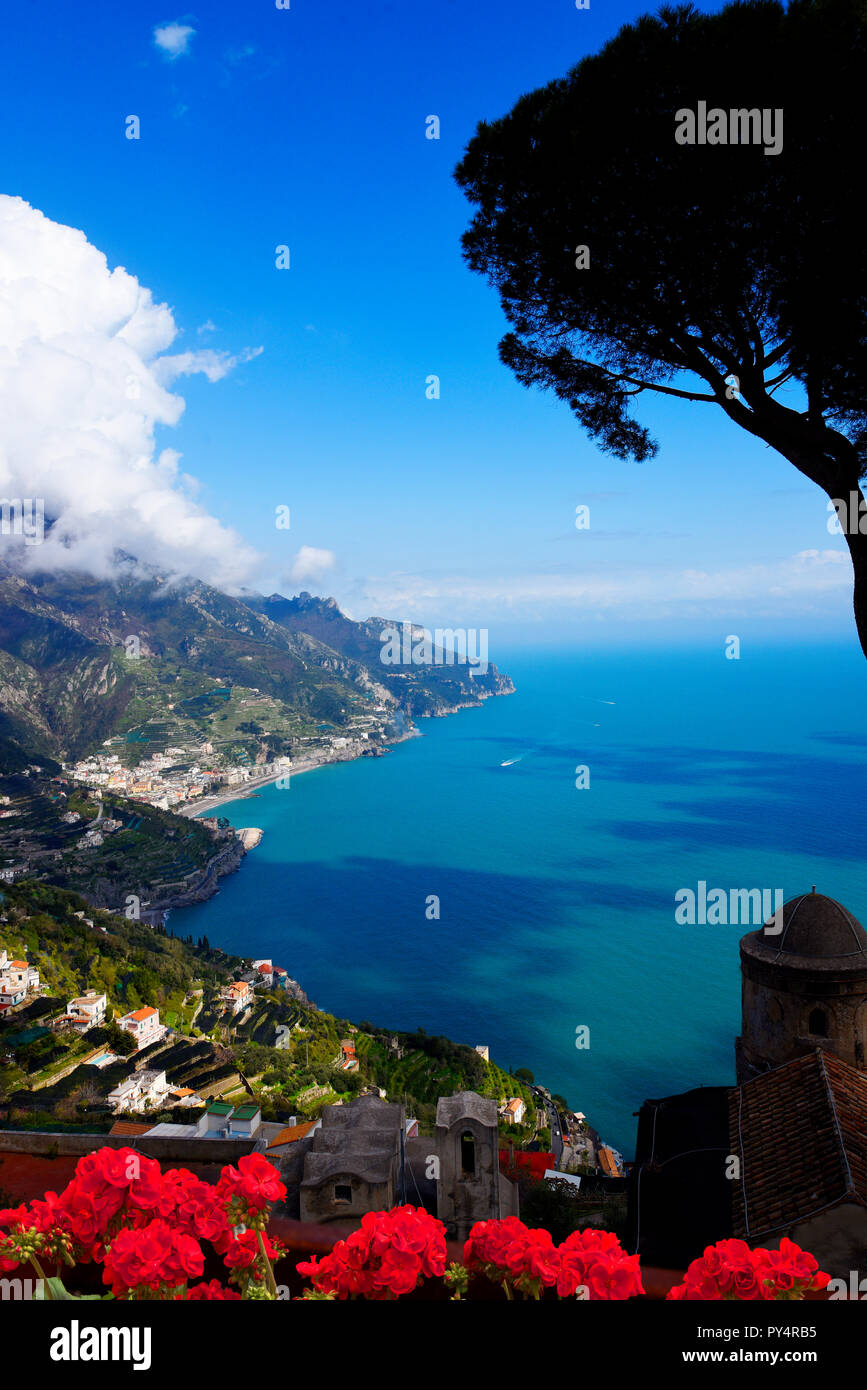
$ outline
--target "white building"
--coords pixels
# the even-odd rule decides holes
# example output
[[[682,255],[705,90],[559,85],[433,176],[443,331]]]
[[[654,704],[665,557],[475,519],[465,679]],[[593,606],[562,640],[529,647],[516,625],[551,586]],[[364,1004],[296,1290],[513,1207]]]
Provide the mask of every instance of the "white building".
[[[248,1101],[237,1107],[228,1102],[220,1101],[212,1101],[198,1123],[197,1130],[197,1138],[249,1138],[255,1136],[261,1125],[261,1110],[255,1101]]]
[[[160,1022],[159,1013],[157,1009],[150,1006],[146,1006],[140,1009],[124,1015],[117,1021],[119,1026],[132,1034],[136,1041],[138,1050],[162,1038],[166,1029]]]
[[[25,960],[9,960],[5,947],[0,954],[0,1004],[9,1007],[21,1002],[29,992],[38,992],[40,987],[39,972]]]
[[[254,968],[258,973],[261,983],[268,989],[274,989],[280,984],[282,985],[287,977],[287,972],[280,967],[275,967],[270,960],[253,961]]]
[[[257,1132],[261,1124],[261,1109],[255,1101],[251,1100],[235,1108],[229,1120],[229,1133],[234,1137],[252,1138]]]
[[[101,1025],[105,1020],[107,1005],[107,999],[105,994],[90,990],[83,996],[70,1000],[67,1005],[66,1016],[80,1032],[87,1032],[91,1027]]]
[[[233,1015],[237,1015],[251,1003],[253,998],[253,992],[248,981],[239,981],[231,984],[222,992],[222,998],[228,1003]]]
[[[3,973],[10,983],[23,985],[26,991],[29,967],[27,962],[22,960],[9,960]]]
[[[502,1113],[507,1122],[511,1124],[522,1124],[526,1110],[526,1104],[522,1098],[517,1097],[509,1099]]]
[[[136,1113],[149,1109],[160,1108],[165,1102],[169,1091],[165,1071],[144,1070],[139,1072],[134,1072],[109,1093],[107,1099],[116,1112]]]
[[[174,1087],[170,1089],[169,1101],[172,1105],[193,1108],[201,1107],[204,1102],[194,1089],[186,1087]]]

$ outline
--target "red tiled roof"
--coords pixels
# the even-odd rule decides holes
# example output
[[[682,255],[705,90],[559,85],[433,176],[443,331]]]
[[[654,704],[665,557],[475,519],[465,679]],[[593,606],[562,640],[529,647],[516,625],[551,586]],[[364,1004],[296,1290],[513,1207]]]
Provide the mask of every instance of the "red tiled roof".
[[[270,1142],[267,1147],[269,1150],[286,1144],[296,1142],[306,1136],[314,1128],[315,1120],[282,1129]]]
[[[158,1014],[158,1010],[150,1006],[146,1006],[136,1011],[130,1013],[127,1017],[137,1021],[143,1021],[150,1016]]]
[[[147,1133],[153,1126],[152,1124],[120,1120],[116,1120],[109,1131],[109,1135],[116,1135],[132,1137],[139,1136]]]
[[[600,1146],[597,1155],[605,1176],[612,1177],[620,1177],[620,1172],[612,1152],[608,1147]]]
[[[826,1050],[819,1049],[751,1080],[729,1092],[729,1123],[731,1152],[741,1158],[741,1181],[732,1185],[733,1235],[749,1239],[779,1231],[846,1200],[867,1207],[867,1076]]]

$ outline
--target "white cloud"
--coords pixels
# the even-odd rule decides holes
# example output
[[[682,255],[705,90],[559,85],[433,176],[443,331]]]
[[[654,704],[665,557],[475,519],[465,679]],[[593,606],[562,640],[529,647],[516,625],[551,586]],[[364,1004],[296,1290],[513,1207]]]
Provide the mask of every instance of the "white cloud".
[[[838,550],[827,549],[820,551],[816,549],[809,549],[797,553],[793,558],[795,562],[800,562],[804,567],[809,563],[813,568],[830,565],[841,565],[845,567],[851,563],[848,552],[842,549]]]
[[[153,32],[155,44],[171,61],[188,53],[190,41],[197,31],[191,26],[173,22],[162,26],[156,26]]]
[[[252,570],[258,556],[235,534],[193,501],[196,483],[178,471],[179,453],[155,445],[156,427],[176,425],[185,408],[184,399],[166,388],[180,375],[201,371],[214,382],[262,349],[232,355],[210,351],[164,355],[178,334],[171,311],[121,266],[109,271],[106,259],[79,230],[53,222],[21,199],[2,195],[0,205],[0,497],[44,498],[45,516],[55,522],[40,545],[21,546],[20,562],[36,569],[79,569],[102,575],[112,572],[116,548],[174,573],[191,573],[226,588],[241,583]]]
[[[318,585],[326,575],[335,568],[336,560],[334,552],[304,545],[296,556],[288,577],[290,583],[299,584],[310,582]]]
[[[241,363],[245,363],[259,356],[265,350],[261,346],[254,349],[249,348],[236,355],[221,350],[205,349],[194,351],[189,351],[171,356],[162,356],[153,365],[155,375],[162,385],[168,385],[178,377],[201,373],[211,382],[219,381]]]
[[[456,573],[436,576],[402,573],[370,577],[349,587],[346,596],[354,609],[367,615],[399,616],[427,623],[445,621],[484,624],[499,618],[522,619],[650,621],[690,616],[790,616],[817,611],[847,613],[846,596],[852,587],[851,565],[847,550],[806,550],[777,561],[703,570],[659,566],[626,568],[612,564],[578,572],[469,575]]]
[[[210,318],[197,328],[197,333],[200,335],[215,332],[216,330],[216,325]]]

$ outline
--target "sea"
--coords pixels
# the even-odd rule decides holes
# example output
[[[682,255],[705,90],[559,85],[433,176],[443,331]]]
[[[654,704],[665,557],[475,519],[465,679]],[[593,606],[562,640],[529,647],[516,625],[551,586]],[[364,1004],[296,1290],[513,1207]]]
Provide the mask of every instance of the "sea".
[[[517,691],[443,718],[419,720],[421,736],[396,745],[384,756],[322,767],[220,808],[236,827],[258,826],[265,836],[212,900],[171,914],[170,929],[247,956],[271,958],[290,972],[320,1007],[354,1022],[439,1034],[471,1045],[486,1044],[499,1066],[530,1069],[538,1082],[563,1095],[624,1158],[634,1154],[636,1113],[643,1101],[702,1085],[732,1084],[740,1011],[739,939],[753,922],[678,922],[682,890],[781,889],[785,900],[812,888],[839,899],[866,924],[867,664],[856,646],[754,647],[730,660],[721,643],[713,649],[558,650],[521,648],[491,653]]]

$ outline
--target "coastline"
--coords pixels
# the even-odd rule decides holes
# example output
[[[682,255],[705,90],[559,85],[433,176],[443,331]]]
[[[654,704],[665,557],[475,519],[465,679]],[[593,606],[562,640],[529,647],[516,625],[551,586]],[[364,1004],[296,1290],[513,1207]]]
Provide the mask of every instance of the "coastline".
[[[253,796],[262,788],[286,777],[290,778],[321,767],[368,758],[385,756],[391,747],[404,741],[424,736],[414,725],[408,732],[391,737],[381,751],[374,753],[364,750],[347,755],[318,759],[305,759],[278,772],[250,780],[210,796],[200,798],[181,807],[174,808],[176,814],[193,819],[205,812],[210,812],[222,805]]]
[[[394,746],[411,739],[424,737],[424,733],[415,724],[407,730],[392,738],[374,754],[365,750],[319,760],[306,759],[291,767],[241,784],[238,788],[228,788],[220,793],[189,804],[175,812],[189,818],[212,813],[221,806],[253,797],[262,788],[278,781],[284,776],[311,771],[319,767],[345,762],[359,761],[362,757],[383,756]],[[563,1118],[552,1103],[549,1091],[544,1102],[545,1110],[558,1119],[562,1128],[555,1139],[552,1125],[551,1147],[553,1154],[554,1169],[559,1169],[564,1154],[563,1133]],[[261,842],[263,831],[250,827],[235,829],[241,854],[235,868],[239,870],[247,853]],[[460,704],[419,718],[441,718],[477,706]],[[177,903],[164,908],[161,914],[163,924],[167,927],[174,907],[191,905],[187,903]],[[215,880],[210,891],[198,901],[205,901],[219,890]],[[596,1131],[588,1128],[587,1132],[596,1147],[599,1141]],[[246,836],[255,837],[248,841]]]
[[[280,780],[284,777],[292,777],[330,764],[333,760],[316,761],[308,760],[275,773],[248,781],[214,795],[200,798],[175,809],[176,814],[190,818],[194,818],[205,812],[209,812],[224,804],[252,796],[263,787]]]
[[[396,733],[385,743],[374,750],[356,749],[347,754],[317,759],[303,759],[297,764],[242,783],[236,788],[227,788],[220,792],[174,808],[174,814],[190,819],[212,814],[226,804],[252,798],[263,788],[287,776],[300,775],[318,768],[373,757],[383,757],[397,744],[424,736],[416,724],[412,723],[402,732]],[[236,831],[234,851],[227,864],[225,851],[211,863],[194,889],[153,905],[150,915],[166,924],[173,908],[186,906],[205,901],[218,892],[218,880],[227,873],[239,871],[247,853],[261,842],[262,832],[257,832],[255,843],[247,841],[245,835],[251,828],[241,827],[245,834]],[[451,706],[425,717],[443,717],[477,705],[468,703]],[[514,691],[513,684],[510,689],[494,693],[511,695]]]
[[[374,755],[365,750],[341,756],[319,759],[305,759],[287,769],[245,782],[237,789],[230,789],[174,809],[174,814],[190,819],[213,812],[222,805],[253,797],[262,788],[280,780],[284,776],[300,775],[320,767],[355,761],[371,756],[384,757],[393,745],[424,736],[413,724],[406,732],[395,736]],[[166,926],[172,910],[206,901],[219,891],[219,879],[229,873],[239,871],[247,853],[261,842],[263,831],[257,830],[255,843],[248,843],[244,835],[251,833],[251,828],[240,827],[236,832],[231,852],[225,851],[209,864],[199,883],[191,891],[151,904],[147,917]]]

